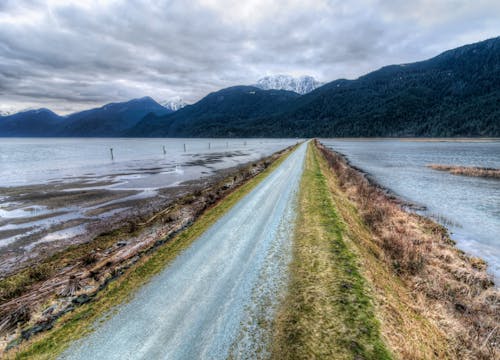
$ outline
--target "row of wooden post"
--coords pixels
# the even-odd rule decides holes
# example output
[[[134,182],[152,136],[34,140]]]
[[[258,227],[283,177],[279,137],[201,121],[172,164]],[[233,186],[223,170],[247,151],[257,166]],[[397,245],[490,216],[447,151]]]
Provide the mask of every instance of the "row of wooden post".
[[[113,148],[110,148],[110,153],[111,159],[113,162],[114,158]],[[163,144],[162,148],[164,156],[165,154],[166,156],[167,152],[165,147]],[[183,144],[184,152],[188,151],[185,143]],[[208,146],[209,151],[211,148],[211,144],[209,141]],[[227,141],[226,144],[226,148],[230,147],[229,146]],[[247,144],[245,140],[244,145],[245,147]]]

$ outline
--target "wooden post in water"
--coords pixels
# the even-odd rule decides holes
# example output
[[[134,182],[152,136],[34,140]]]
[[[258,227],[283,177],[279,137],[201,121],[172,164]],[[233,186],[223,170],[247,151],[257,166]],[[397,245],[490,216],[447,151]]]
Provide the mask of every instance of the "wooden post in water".
[[[228,142],[226,142],[226,148],[228,148]]]
[[[211,149],[211,144],[209,141],[208,145],[208,149]]]
[[[164,144],[163,147],[163,154],[166,155],[166,150]]]
[[[112,162],[114,159],[113,148],[110,148],[110,153]]]
[[[184,142],[184,152],[186,152],[186,144]]]
[[[248,145],[247,144],[246,140],[245,142],[244,140],[244,146]]]

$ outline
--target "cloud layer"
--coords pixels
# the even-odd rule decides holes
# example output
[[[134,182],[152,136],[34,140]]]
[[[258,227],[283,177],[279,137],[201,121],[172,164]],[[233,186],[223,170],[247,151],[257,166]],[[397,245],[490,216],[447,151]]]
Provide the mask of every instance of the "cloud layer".
[[[433,56],[446,49],[500,35],[500,2],[493,0],[416,0],[409,2],[394,0],[311,0],[307,1],[289,0],[274,1],[248,0],[241,2],[222,0],[179,1],[175,0],[107,0],[1,0],[0,5],[0,108],[50,107],[61,114],[106,103],[148,95],[159,100],[179,95],[191,103],[212,91],[231,85],[255,83],[258,78],[272,74],[312,75],[323,81],[356,77],[387,64],[416,61]]]

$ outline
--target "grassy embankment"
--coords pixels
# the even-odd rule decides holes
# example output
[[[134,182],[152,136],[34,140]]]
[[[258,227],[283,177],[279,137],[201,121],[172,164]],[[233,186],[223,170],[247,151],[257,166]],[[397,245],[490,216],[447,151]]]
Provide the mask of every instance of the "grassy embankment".
[[[291,279],[288,296],[278,317],[273,357],[277,359],[304,359],[308,358],[329,359],[390,359],[391,357],[380,335],[379,322],[375,317],[373,304],[364,279],[359,270],[358,258],[346,237],[346,226],[333,201],[328,184],[328,179],[322,170],[321,164],[322,160],[314,146],[310,145],[308,149],[304,173],[300,187],[296,233],[294,245],[294,259],[291,266]]]
[[[404,211],[398,202],[377,186],[369,182],[363,174],[349,166],[343,157],[317,144],[310,146],[299,201],[299,214],[289,294],[277,322],[274,357],[278,359],[286,358],[379,359],[391,356],[400,359],[498,359],[500,345],[498,332],[500,296],[485,271],[485,263],[479,259],[469,257],[456,248],[443,227],[426,218]],[[385,343],[390,355],[384,348]]]
[[[316,150],[321,170],[325,177],[338,214],[344,223],[346,242],[358,256],[361,274],[365,277],[372,294],[377,315],[381,323],[380,330],[394,357],[402,359],[491,359],[500,357],[500,337],[498,326],[500,322],[500,294],[486,272],[486,264],[480,259],[469,257],[455,247],[445,228],[427,218],[407,212],[401,207],[400,203],[375,184],[371,183],[364,175],[349,165],[343,157],[317,144]]]
[[[291,152],[292,150],[286,152],[266,169],[236,189],[223,199],[212,207],[208,209],[188,228],[160,247],[153,253],[143,258],[116,280],[110,283],[107,288],[98,293],[93,301],[83,305],[59,319],[52,330],[34,337],[27,342],[5,354],[5,358],[28,359],[53,359],[65,349],[71,342],[92,332],[92,326],[106,314],[111,313],[116,306],[130,300],[133,294],[152,277],[161,271],[181,252],[185,249],[206,230],[263,180],[267,175],[280,165]]]
[[[432,169],[440,171],[445,171],[455,175],[460,175],[476,177],[493,178],[500,179],[500,169],[489,168],[479,167],[471,167],[450,165],[430,164],[426,166]]]

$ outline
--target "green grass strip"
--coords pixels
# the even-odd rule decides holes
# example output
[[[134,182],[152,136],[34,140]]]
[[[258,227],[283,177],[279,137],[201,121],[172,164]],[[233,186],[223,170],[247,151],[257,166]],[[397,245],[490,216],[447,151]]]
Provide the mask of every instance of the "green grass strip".
[[[294,258],[291,265],[291,279],[288,295],[277,321],[275,343],[272,356],[277,359],[391,359],[391,355],[381,338],[379,322],[376,318],[372,301],[367,292],[366,283],[359,271],[356,256],[348,247],[343,239],[344,225],[339,217],[326,181],[319,164],[320,155],[311,143],[307,153],[305,169],[300,188],[294,250]]]

